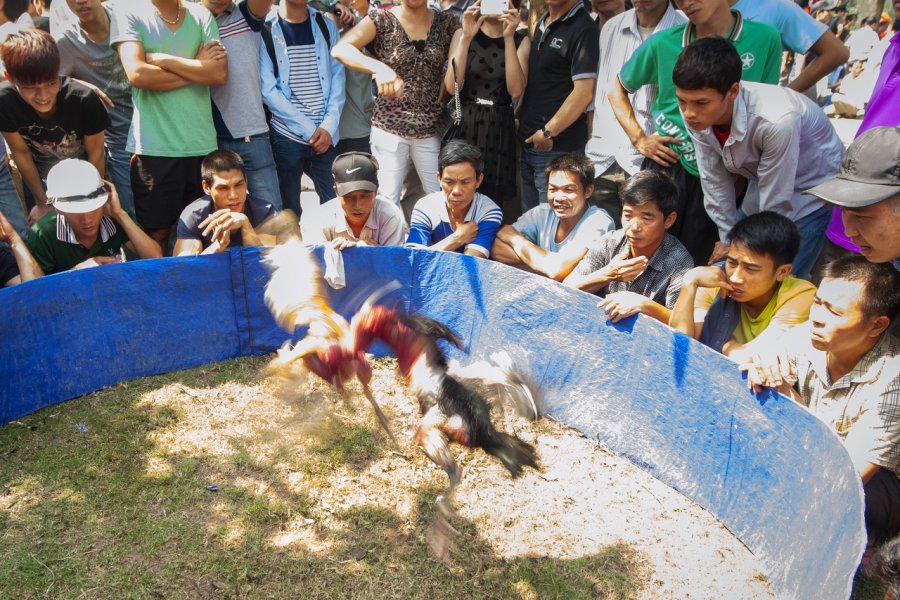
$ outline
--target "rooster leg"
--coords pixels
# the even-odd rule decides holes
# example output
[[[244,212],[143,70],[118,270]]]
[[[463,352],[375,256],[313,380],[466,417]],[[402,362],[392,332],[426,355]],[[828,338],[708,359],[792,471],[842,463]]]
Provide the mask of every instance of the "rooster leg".
[[[438,496],[435,503],[436,508],[426,532],[426,541],[432,553],[437,560],[449,568],[450,564],[450,554],[454,547],[452,536],[458,535],[458,531],[449,523],[454,516],[452,505],[452,498],[454,491],[461,479],[461,470],[457,464],[450,450],[449,445],[442,431],[434,423],[428,423],[428,418],[434,411],[440,411],[434,406],[425,416],[425,420],[417,432],[415,438],[428,457],[447,472],[450,482],[449,486],[445,494]]]
[[[444,418],[438,406],[433,406],[424,416],[421,424],[415,436],[416,441],[423,449],[428,457],[436,464],[445,470],[450,480],[450,493],[458,485],[461,479],[461,470],[455,460],[451,451],[446,437],[439,427]]]
[[[380,424],[385,431],[398,449],[399,445],[389,425],[388,420],[377,402],[370,388],[366,383],[361,381],[362,388],[365,396],[371,404],[376,414]]]

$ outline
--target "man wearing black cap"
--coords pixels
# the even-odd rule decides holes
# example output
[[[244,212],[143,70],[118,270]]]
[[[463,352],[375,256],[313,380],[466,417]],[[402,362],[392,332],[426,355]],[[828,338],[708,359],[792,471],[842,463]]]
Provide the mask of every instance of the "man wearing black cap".
[[[378,185],[377,173],[379,164],[371,154],[360,152],[349,152],[336,157],[332,167],[332,174],[335,182],[334,189],[337,197],[302,214],[301,229],[303,241],[310,244],[331,243],[335,248],[340,249],[356,245],[397,246],[402,244],[406,235],[406,226],[401,210],[393,203],[376,197]]]
[[[900,127],[876,127],[864,133],[849,146],[842,162],[839,175],[815,187],[808,192],[840,207],[845,231],[854,243],[860,247],[860,253],[873,263],[891,262],[896,269],[900,270],[900,187]]]

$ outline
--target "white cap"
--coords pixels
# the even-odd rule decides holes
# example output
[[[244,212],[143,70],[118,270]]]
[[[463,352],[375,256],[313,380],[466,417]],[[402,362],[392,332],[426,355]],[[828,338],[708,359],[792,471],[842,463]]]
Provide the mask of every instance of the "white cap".
[[[48,203],[60,211],[70,213],[85,213],[93,211],[103,206],[108,200],[108,190],[95,167],[90,162],[77,159],[65,159],[51,168],[47,177],[47,193]]]

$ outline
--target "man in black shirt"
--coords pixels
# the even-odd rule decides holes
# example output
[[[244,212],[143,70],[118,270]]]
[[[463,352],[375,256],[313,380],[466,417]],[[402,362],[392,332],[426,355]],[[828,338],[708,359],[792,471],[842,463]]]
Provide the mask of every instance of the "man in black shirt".
[[[0,131],[8,144],[34,206],[29,215],[29,222],[35,223],[49,211],[44,181],[51,167],[66,158],[89,160],[103,177],[104,170],[104,130],[109,124],[106,110],[98,96],[89,88],[67,78],[59,78],[60,55],[56,43],[48,33],[31,29],[11,34],[0,45],[0,58],[5,68],[8,81],[0,83]]]
[[[539,201],[546,201],[547,181],[545,166],[555,156],[565,153],[583,154],[588,137],[588,122],[585,111],[592,101],[599,57],[599,30],[580,0],[547,0],[548,11],[538,20],[529,60],[529,77],[522,101],[519,132],[522,149],[521,162],[523,183],[522,208],[524,212],[538,205]]]

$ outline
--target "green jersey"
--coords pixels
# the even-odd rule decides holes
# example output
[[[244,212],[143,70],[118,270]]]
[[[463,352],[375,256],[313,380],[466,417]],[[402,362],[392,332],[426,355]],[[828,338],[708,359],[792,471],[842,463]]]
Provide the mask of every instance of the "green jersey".
[[[166,91],[132,88],[134,110],[126,150],[139,155],[165,157],[184,157],[203,156],[217,149],[216,133],[213,120],[209,86],[192,83],[178,88]],[[219,37],[219,31],[210,11],[196,2],[181,2],[185,15],[177,32],[173,33],[166,27],[149,0],[139,0],[118,8],[109,43],[114,47],[123,42],[136,41],[141,43],[145,53],[163,53],[192,60],[202,46]]]
[[[686,129],[677,101],[672,75],[677,60],[684,47],[693,41],[695,28],[692,22],[654,34],[642,44],[623,67],[619,75],[619,81],[630,94],[645,85],[657,85],[657,93],[651,108],[657,131],[661,135],[672,136],[682,141],[669,146],[680,154],[680,161],[686,170],[695,176],[699,176],[694,145]],[[733,43],[741,57],[743,68],[742,80],[748,81],[777,84],[779,80],[782,54],[781,38],[778,31],[770,25],[744,20],[739,11],[731,11],[735,16],[735,23],[727,39]]]
[[[63,216],[53,210],[35,224],[30,232],[27,245],[32,255],[46,275],[69,270],[87,259],[99,256],[118,256],[122,246],[130,241],[123,229],[107,216],[102,216],[97,237],[91,248],[84,247],[77,240],[75,234]]]

